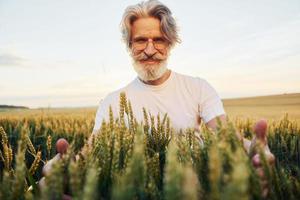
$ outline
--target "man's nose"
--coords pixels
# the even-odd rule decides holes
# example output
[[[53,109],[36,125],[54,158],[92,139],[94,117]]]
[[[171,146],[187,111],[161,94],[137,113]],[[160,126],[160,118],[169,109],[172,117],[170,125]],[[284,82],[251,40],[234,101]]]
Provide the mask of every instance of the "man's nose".
[[[144,53],[149,57],[153,56],[156,52],[157,54],[157,51],[155,47],[154,46],[152,41],[148,41],[146,48],[144,49]]]

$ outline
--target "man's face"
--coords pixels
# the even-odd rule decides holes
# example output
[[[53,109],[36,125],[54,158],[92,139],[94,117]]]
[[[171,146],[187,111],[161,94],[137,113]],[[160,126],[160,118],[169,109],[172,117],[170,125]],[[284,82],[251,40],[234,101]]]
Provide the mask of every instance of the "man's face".
[[[132,28],[131,49],[131,56],[132,54],[134,68],[140,78],[144,81],[155,80],[161,77],[167,70],[167,60],[169,52],[169,44],[162,34],[160,30],[160,22],[158,19],[151,17],[145,18],[140,18],[133,22]]]

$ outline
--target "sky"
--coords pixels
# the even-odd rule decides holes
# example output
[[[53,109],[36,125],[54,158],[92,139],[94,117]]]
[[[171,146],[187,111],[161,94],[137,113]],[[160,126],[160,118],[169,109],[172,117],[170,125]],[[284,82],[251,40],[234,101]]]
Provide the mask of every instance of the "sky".
[[[112,1],[92,0],[0,0],[0,104],[17,105],[27,106],[32,108],[43,107],[62,107],[95,106],[109,93],[124,86],[137,76],[131,64],[131,59],[121,38],[120,23],[124,11],[127,6],[141,2],[134,0],[116,0]],[[172,50],[168,63],[169,68],[177,72],[206,79],[216,90],[221,98],[230,98],[300,92],[300,0],[213,0],[209,1],[199,0],[160,0],[170,8],[179,27],[179,34],[182,41]]]

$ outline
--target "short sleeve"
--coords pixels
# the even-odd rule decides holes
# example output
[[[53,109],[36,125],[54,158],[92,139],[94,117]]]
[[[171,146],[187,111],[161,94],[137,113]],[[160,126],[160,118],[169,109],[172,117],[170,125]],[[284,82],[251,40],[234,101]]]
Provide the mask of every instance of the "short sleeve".
[[[205,80],[202,80],[201,93],[200,98],[200,102],[201,102],[199,106],[200,112],[200,116],[203,120],[206,123],[210,121],[212,119],[218,116],[225,114],[225,110],[224,109],[223,104],[215,89]]]
[[[108,109],[109,109],[107,104],[106,101],[102,100],[103,101],[100,101],[96,114],[95,119],[93,131],[93,133],[97,132],[100,128],[102,121],[105,120],[105,116],[109,115],[108,114]]]
[[[114,114],[118,113],[116,112],[119,108],[119,91],[117,91],[109,94],[100,102],[96,113],[94,126],[93,130],[93,134],[97,132],[101,127],[101,125],[104,119],[107,123],[109,119],[109,109],[110,105]]]

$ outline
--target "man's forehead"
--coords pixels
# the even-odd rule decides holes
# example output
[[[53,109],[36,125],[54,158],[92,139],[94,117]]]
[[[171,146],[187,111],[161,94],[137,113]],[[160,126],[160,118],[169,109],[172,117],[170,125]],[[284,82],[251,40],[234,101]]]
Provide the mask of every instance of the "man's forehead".
[[[155,37],[162,36],[162,34],[160,28],[160,20],[152,17],[146,17],[144,18],[140,18],[134,21],[132,25],[132,36],[136,38],[137,37],[143,36],[144,37]]]

